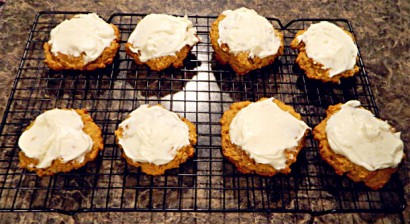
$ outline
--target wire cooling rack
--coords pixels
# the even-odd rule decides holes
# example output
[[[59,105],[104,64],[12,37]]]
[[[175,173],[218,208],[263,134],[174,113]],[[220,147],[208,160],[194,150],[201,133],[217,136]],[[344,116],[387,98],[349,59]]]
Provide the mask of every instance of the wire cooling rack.
[[[346,79],[339,85],[327,84],[307,79],[301,70],[294,64],[296,52],[288,46],[296,32],[319,20],[305,19],[295,20],[284,27],[278,19],[269,19],[274,27],[283,31],[285,39],[285,54],[272,65],[239,77],[227,66],[222,66],[215,61],[209,39],[210,26],[216,17],[190,16],[202,41],[194,47],[182,69],[168,69],[162,72],[154,72],[143,66],[138,66],[125,54],[124,45],[137,23],[144,15],[134,14],[114,14],[108,21],[118,26],[121,32],[121,48],[112,66],[92,72],[52,71],[45,66],[42,45],[49,37],[49,33],[58,23],[78,12],[41,12],[36,18],[31,30],[1,125],[0,134],[1,141],[0,158],[0,211],[56,211],[66,213],[90,211],[232,211],[261,212],[304,212],[314,214],[333,212],[399,212],[405,208],[403,186],[395,174],[383,189],[375,191],[337,175],[319,156],[317,144],[309,133],[306,146],[301,152],[289,175],[280,174],[271,178],[241,174],[221,154],[219,118],[232,102],[247,100],[255,101],[263,97],[274,97],[292,106],[299,112],[310,127],[315,127],[324,117],[326,108],[330,105],[354,99],[359,99],[363,106],[378,115],[374,99],[360,55],[358,63],[361,71],[353,78]],[[87,108],[97,124],[102,128],[105,148],[95,161],[78,170],[41,178],[32,173],[18,167],[18,138],[26,126],[38,115],[44,111],[55,107],[78,108]],[[128,166],[121,156],[121,151],[115,143],[114,132],[122,120],[134,109],[143,104],[159,104],[189,119],[197,126],[198,140],[195,157],[177,169],[170,170],[165,175],[154,177],[145,175],[138,169]],[[348,20],[338,19],[331,21],[354,33]]]

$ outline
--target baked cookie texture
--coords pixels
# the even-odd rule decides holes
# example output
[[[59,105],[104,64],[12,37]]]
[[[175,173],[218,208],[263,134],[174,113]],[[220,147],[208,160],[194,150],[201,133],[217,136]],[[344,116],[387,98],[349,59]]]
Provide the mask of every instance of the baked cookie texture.
[[[190,144],[178,149],[176,154],[173,160],[165,164],[159,165],[147,162],[135,162],[125,154],[125,152],[122,153],[122,156],[126,161],[129,165],[136,167],[141,167],[141,171],[149,175],[157,176],[162,175],[166,172],[164,171],[174,168],[178,168],[181,164],[186,162],[186,161],[194,156],[195,151],[194,146],[197,142],[197,136],[196,129],[195,125],[185,118],[179,118],[189,127],[189,140]],[[118,143],[119,140],[122,136],[123,130],[120,126],[115,132],[117,143],[120,148],[122,148],[121,144]]]
[[[140,55],[131,51],[130,48],[131,46],[132,48],[132,44],[127,42],[126,44],[125,42],[125,49],[127,54],[134,59],[135,63],[139,65],[147,65],[151,70],[156,71],[161,71],[171,66],[175,67],[173,68],[178,68],[183,67],[183,62],[193,47],[188,45],[184,46],[181,50],[175,53],[175,55],[171,55],[158,57],[156,58],[150,59],[145,62],[140,61]]]
[[[228,44],[222,44],[222,46],[218,45],[219,33],[219,22],[223,20],[226,16],[221,14],[212,24],[210,34],[211,40],[211,44],[215,52],[215,57],[218,62],[222,64],[229,64],[235,72],[239,75],[244,75],[248,73],[253,70],[262,68],[269,65],[273,63],[275,59],[284,53],[284,45],[283,34],[275,29],[275,34],[279,37],[281,41],[281,45],[278,50],[276,54],[264,58],[260,58],[256,56],[252,58],[249,58],[249,52],[241,52],[236,55],[230,52]]]
[[[374,171],[370,171],[359,165],[352,163],[349,159],[342,155],[335,153],[330,146],[327,139],[326,130],[327,122],[331,116],[340,110],[343,104],[341,103],[329,107],[326,112],[327,116],[323,121],[314,128],[313,133],[314,139],[319,142],[319,151],[322,158],[324,160],[331,166],[332,166],[337,174],[341,176],[345,174],[351,179],[355,182],[364,182],[365,185],[374,190],[377,190],[383,187],[389,180],[392,174],[396,172],[398,168],[389,168],[379,169]]]
[[[290,166],[297,161],[297,156],[301,150],[305,145],[305,139],[309,131],[310,130],[306,130],[304,136],[299,140],[298,145],[294,150],[285,150],[286,164],[286,168],[280,170],[276,170],[272,165],[256,163],[254,159],[250,158],[249,154],[245,151],[241,149],[241,147],[236,145],[231,142],[230,135],[229,131],[231,122],[240,110],[248,106],[252,102],[248,101],[243,101],[241,102],[236,102],[231,105],[229,110],[225,111],[220,121],[222,127],[221,131],[222,141],[221,139],[222,151],[223,155],[232,163],[234,164],[241,173],[247,174],[256,173],[263,176],[273,176],[278,173],[289,174],[291,171]],[[289,106],[278,100],[274,98],[273,102],[277,104],[279,108],[285,111],[290,113],[291,115],[301,121],[301,115],[294,110],[293,107]],[[258,101],[266,100],[266,98],[263,98]]]
[[[307,30],[299,30],[296,34],[290,45],[291,49],[298,49],[299,53],[296,59],[296,61],[301,69],[305,71],[306,76],[311,79],[319,80],[326,83],[326,82],[339,83],[342,78],[346,78],[354,76],[359,70],[359,68],[356,64],[352,70],[348,70],[338,74],[332,77],[329,77],[329,69],[322,69],[323,65],[315,61],[311,58],[309,58],[306,52],[305,43],[302,41],[298,42],[298,36],[302,35]],[[353,34],[345,30],[343,31],[350,36],[354,40]]]
[[[84,159],[81,163],[73,160],[65,163],[60,159],[55,159],[52,163],[50,167],[46,168],[35,168],[34,166],[38,164],[38,159],[32,158],[27,157],[23,151],[19,151],[19,166],[28,170],[36,172],[38,176],[49,176],[61,172],[65,173],[75,169],[78,169],[82,167],[88,162],[93,161],[97,157],[100,150],[103,150],[103,142],[102,133],[100,127],[95,124],[92,118],[88,113],[86,109],[75,109],[75,112],[80,115],[84,125],[83,131],[92,138],[93,144],[91,151],[84,155]],[[26,129],[27,131],[34,124],[34,120]]]
[[[119,48],[120,32],[116,25],[110,24],[114,30],[114,33],[116,37],[111,43],[109,47],[106,47],[101,55],[95,60],[86,64],[84,64],[83,58],[84,52],[80,57],[76,57],[69,55],[58,53],[55,56],[51,51],[52,46],[47,42],[44,43],[43,47],[45,55],[45,59],[44,61],[48,66],[50,68],[57,71],[62,70],[73,70],[90,71],[95,70],[99,68],[104,68],[108,65],[112,64],[115,56]]]

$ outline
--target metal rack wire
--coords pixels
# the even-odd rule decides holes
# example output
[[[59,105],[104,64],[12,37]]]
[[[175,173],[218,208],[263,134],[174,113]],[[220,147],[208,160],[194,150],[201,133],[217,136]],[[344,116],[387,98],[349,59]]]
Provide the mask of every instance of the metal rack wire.
[[[310,127],[314,127],[324,117],[327,106],[352,99],[360,100],[363,106],[378,115],[374,99],[360,55],[359,62],[360,72],[353,78],[346,79],[339,85],[325,84],[307,79],[294,62],[296,53],[288,46],[297,31],[319,20],[305,19],[295,20],[284,26],[276,19],[269,19],[276,29],[283,30],[285,39],[285,54],[272,65],[244,76],[238,76],[227,66],[222,66],[215,61],[209,39],[209,28],[215,17],[190,16],[202,41],[192,50],[182,69],[168,69],[162,72],[154,72],[143,66],[138,66],[125,54],[124,45],[137,23],[144,15],[119,13],[112,15],[108,21],[118,26],[121,32],[121,49],[112,66],[92,72],[51,71],[43,63],[42,44],[49,39],[49,31],[63,20],[78,12],[41,12],[36,18],[31,30],[0,128],[0,211],[56,211],[66,213],[93,211],[188,211],[303,212],[318,214],[333,212],[401,212],[405,206],[402,184],[395,174],[383,189],[374,191],[335,174],[333,170],[319,158],[317,145],[310,134],[290,175],[277,175],[271,178],[241,174],[221,155],[219,118],[232,102],[247,100],[254,101],[262,97],[275,97],[292,106],[299,112]],[[95,161],[76,171],[41,178],[32,173],[18,167],[18,137],[31,120],[44,111],[56,107],[87,108],[97,124],[102,128],[105,148]],[[159,103],[195,123],[198,131],[198,140],[195,157],[177,169],[170,170],[163,176],[154,177],[145,175],[138,169],[128,166],[121,156],[121,152],[115,143],[114,130],[130,111],[145,103],[154,104]],[[349,22],[341,18],[332,21],[354,33]]]

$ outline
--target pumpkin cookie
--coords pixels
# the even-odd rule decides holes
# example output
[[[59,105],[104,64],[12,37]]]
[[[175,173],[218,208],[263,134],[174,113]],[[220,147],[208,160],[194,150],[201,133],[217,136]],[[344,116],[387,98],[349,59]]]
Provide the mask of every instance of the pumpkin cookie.
[[[192,48],[199,40],[196,34],[196,28],[194,28],[191,21],[186,17],[178,17],[162,14],[150,14],[143,18],[137,25],[135,29],[131,34],[125,46],[126,53],[134,59],[137,64],[149,66],[153,71],[161,71],[171,66],[178,68],[183,66],[183,62]]]
[[[151,175],[160,175],[164,174],[166,170],[178,167],[194,155],[194,146],[197,141],[196,127],[185,118],[181,118],[175,113],[169,111],[158,105],[154,106],[142,105],[131,113],[119,126],[115,133],[118,145],[123,149],[122,155],[126,160],[128,164],[137,167],[141,167],[142,172]]]
[[[99,151],[103,149],[103,140],[101,134],[101,130],[94,122],[88,113],[86,109],[54,109],[45,112],[37,117],[24,131],[19,139],[18,144],[22,151],[19,154],[19,166],[28,170],[36,172],[38,176],[51,175],[60,172],[67,172],[84,166],[87,162],[92,161],[97,157]]]
[[[112,63],[115,56],[118,50],[119,46],[118,42],[120,38],[120,34],[118,29],[115,25],[106,23],[103,19],[99,18],[97,14],[93,13],[88,14],[81,14],[75,15],[72,19],[63,21],[52,30],[50,34],[50,40],[43,45],[45,56],[45,62],[52,70],[86,70],[91,71],[99,68],[103,68]]]
[[[224,156],[235,165],[240,172],[245,173],[255,173],[266,176],[272,176],[280,172],[286,174],[291,172],[290,165],[296,162],[297,156],[300,151],[305,145],[305,138],[310,128],[301,120],[301,116],[291,107],[276,99],[271,98],[269,99],[264,98],[254,103],[247,101],[233,103],[228,111],[224,113],[220,121],[222,128],[222,151]]]
[[[240,8],[233,11],[229,10],[223,12],[212,25],[210,33],[211,43],[214,50],[216,59],[222,64],[229,64],[238,75],[243,75],[253,70],[261,68],[266,66],[272,64],[277,57],[283,54],[284,48],[283,34],[275,29],[267,19],[259,15],[253,10],[245,8]]]
[[[346,175],[355,182],[362,182],[369,187],[375,190],[382,188],[390,178],[393,173],[397,171],[397,167],[404,157],[403,147],[403,143],[400,137],[400,133],[395,131],[388,123],[379,119],[375,118],[371,112],[360,107],[360,102],[354,100],[343,104],[339,104],[331,106],[327,109],[327,117],[318,125],[314,128],[313,133],[314,137],[319,143],[320,155],[329,165],[333,167],[338,175]]]
[[[319,80],[326,82],[340,83],[340,79],[354,76],[359,70],[359,68],[356,64],[358,49],[354,43],[354,39],[352,34],[333,24],[328,22],[321,22],[316,24],[312,24],[307,30],[302,30],[298,31],[290,45],[292,49],[298,49],[299,53],[296,60],[302,70],[304,70],[308,78]]]

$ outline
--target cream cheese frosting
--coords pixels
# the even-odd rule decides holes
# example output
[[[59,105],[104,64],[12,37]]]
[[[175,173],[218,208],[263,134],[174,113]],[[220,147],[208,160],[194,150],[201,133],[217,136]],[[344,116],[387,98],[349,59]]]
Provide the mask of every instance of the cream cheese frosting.
[[[271,165],[278,170],[285,168],[286,164],[285,150],[293,150],[298,146],[299,140],[303,137],[306,130],[310,129],[303,121],[299,120],[287,112],[281,109],[273,102],[273,98],[249,104],[248,106],[240,110],[231,122],[229,131],[230,137],[232,143],[241,147],[245,151],[258,163]]]
[[[98,58],[103,52],[105,48],[110,46],[111,42],[116,38],[113,27],[102,19],[95,13],[90,13],[88,14],[79,14],[70,19],[64,21],[58,25],[51,31],[49,43],[51,46],[51,52],[56,55],[59,53],[79,57],[83,54],[84,65]]]
[[[302,41],[305,43],[306,53],[308,57],[321,64],[323,69],[329,69],[329,77],[332,77],[345,71],[353,69],[356,63],[356,58],[358,53],[358,49],[349,35],[342,29],[334,24],[324,21],[319,23],[313,24],[301,35],[297,36],[298,42]]]
[[[58,159],[62,159],[63,163],[74,160],[81,163],[84,159],[85,154],[91,151],[93,144],[92,138],[83,131],[84,124],[79,114],[72,110],[53,109],[45,112],[37,117],[34,122],[34,123],[28,130],[24,131],[19,139],[18,144],[27,157],[37,159],[40,161],[34,167],[39,168],[47,168],[51,166],[53,160]]]
[[[122,147],[126,155],[135,162],[145,162],[152,163],[156,165],[160,165],[165,164],[173,160],[176,155],[178,149],[190,144],[189,139],[189,128],[179,117],[176,113],[168,111],[160,106],[154,106],[142,105],[132,112],[127,119],[122,122],[119,126],[122,130],[122,137],[119,138],[119,143]]]
[[[400,137],[400,132],[394,133],[391,126],[385,121],[375,118],[371,112],[360,107],[360,101],[352,100],[344,104],[339,111],[332,115],[327,122],[326,131],[329,144],[333,151],[338,154],[345,156],[352,162],[365,168],[370,171],[391,167],[396,167],[401,161],[403,157],[403,149],[404,145]]]
[[[277,36],[271,23],[265,18],[259,15],[253,10],[242,7],[233,11],[231,10],[227,10],[221,13],[226,16],[220,21],[218,26],[219,36],[218,43],[221,47],[222,44],[227,44],[230,52],[237,54],[240,52],[249,52],[249,57],[252,58],[256,57],[263,58],[276,54],[281,45],[281,39]]]
[[[192,23],[187,16],[182,17],[178,17],[162,14],[151,14],[144,17],[137,25],[135,29],[131,34],[127,42],[133,46],[129,47],[131,51],[140,55],[139,59],[141,62],[145,62],[151,59],[163,56],[173,56],[184,47],[187,45],[192,46],[200,40],[196,35],[196,28],[194,28]]]

